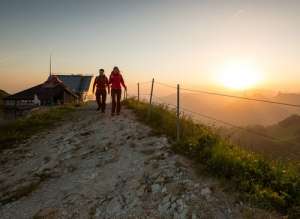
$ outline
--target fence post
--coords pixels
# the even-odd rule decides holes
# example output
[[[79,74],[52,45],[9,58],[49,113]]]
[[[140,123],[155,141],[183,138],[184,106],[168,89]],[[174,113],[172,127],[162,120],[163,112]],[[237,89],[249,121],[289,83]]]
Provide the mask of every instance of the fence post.
[[[149,103],[148,114],[148,120],[150,118],[152,103],[153,91],[154,83],[154,79],[153,77],[152,81],[150,95]]]
[[[137,94],[138,102],[140,101],[140,88],[139,83],[137,83],[138,95]]]
[[[151,106],[152,103],[153,92],[154,82],[154,77],[152,80],[151,88],[150,97],[150,101],[149,102]]]
[[[180,86],[181,85],[177,84],[177,108],[176,113],[177,111],[176,115],[177,113],[177,123],[176,121],[177,128],[176,126],[177,130],[177,135],[176,133],[177,138],[177,142],[179,142],[180,138]]]

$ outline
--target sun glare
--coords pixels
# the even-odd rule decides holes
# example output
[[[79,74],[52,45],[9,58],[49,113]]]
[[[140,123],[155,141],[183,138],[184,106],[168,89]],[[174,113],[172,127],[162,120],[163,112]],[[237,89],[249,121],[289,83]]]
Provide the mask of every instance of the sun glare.
[[[258,84],[261,80],[261,73],[254,65],[242,63],[231,63],[226,65],[225,65],[220,72],[218,76],[219,83],[224,86],[230,89],[241,90],[248,89],[257,86]]]

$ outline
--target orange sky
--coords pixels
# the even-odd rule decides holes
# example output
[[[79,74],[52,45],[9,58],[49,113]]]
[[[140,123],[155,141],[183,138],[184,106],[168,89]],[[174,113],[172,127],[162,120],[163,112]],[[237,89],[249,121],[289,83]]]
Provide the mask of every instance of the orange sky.
[[[49,73],[49,54],[53,53],[53,71],[57,73],[72,73],[97,74],[97,68],[104,68],[108,74],[115,65],[119,66],[129,84],[134,84],[138,81],[146,81],[154,77],[158,80],[174,84],[181,83],[187,86],[211,89],[222,89],[222,84],[217,80],[227,62],[249,62],[256,66],[264,80],[259,84],[259,88],[295,92],[300,92],[299,86],[300,80],[300,65],[299,61],[300,53],[300,19],[299,15],[300,1],[225,1],[184,1],[126,1],[119,2],[95,1],[61,1],[50,4],[46,2],[33,0],[16,3],[8,1],[1,6],[0,13],[1,36],[0,43],[0,88],[12,93],[44,81]]]

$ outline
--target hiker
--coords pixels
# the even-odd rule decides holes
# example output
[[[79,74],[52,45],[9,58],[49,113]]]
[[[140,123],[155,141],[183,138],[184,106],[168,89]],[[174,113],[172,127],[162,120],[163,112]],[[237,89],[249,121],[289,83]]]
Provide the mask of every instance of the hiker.
[[[104,69],[100,69],[99,72],[99,76],[96,77],[93,86],[93,94],[95,90],[95,87],[97,87],[95,95],[98,106],[97,111],[101,110],[102,113],[105,113],[106,104],[106,100],[107,92],[108,90],[108,94],[110,94],[110,86],[108,82],[108,79],[104,73]],[[107,91],[106,90],[107,88]]]
[[[118,116],[120,114],[121,106],[121,102],[120,104],[122,92],[121,85],[123,86],[126,91],[127,91],[127,88],[125,84],[122,76],[120,72],[118,67],[114,67],[109,79],[109,84],[111,84],[111,90],[112,104],[111,115],[114,116],[116,112]]]

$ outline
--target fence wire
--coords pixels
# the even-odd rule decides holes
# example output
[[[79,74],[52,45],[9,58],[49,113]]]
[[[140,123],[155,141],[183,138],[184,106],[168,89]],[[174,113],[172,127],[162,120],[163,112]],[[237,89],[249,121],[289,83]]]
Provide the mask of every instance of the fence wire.
[[[224,120],[217,118],[213,116],[198,112],[185,107],[179,107],[181,115],[184,113],[188,114],[190,116],[194,115],[200,117],[234,128],[237,130],[243,131],[275,142],[287,143],[296,146],[300,146],[295,142],[287,140],[273,137],[263,133],[252,130],[246,127],[240,126]],[[210,95],[238,99],[249,101],[262,102],[262,103],[271,104],[281,105],[287,107],[300,108],[299,104],[280,102],[262,99],[244,97],[240,96],[230,95],[222,93],[208,91],[202,90],[197,90],[183,87],[179,90],[186,91],[194,93]],[[176,86],[158,81],[155,81],[154,90],[152,96],[153,100],[152,101],[153,104],[162,104],[173,109],[177,109],[177,105],[166,101],[165,99],[155,94],[159,92],[160,87],[164,87],[170,89],[173,91],[177,89]],[[148,100],[144,98],[150,98],[151,94],[152,93],[148,93],[151,85],[154,81],[139,82],[139,89],[141,90],[142,87],[146,86],[147,93],[140,93],[139,95],[144,97],[143,100]],[[195,118],[196,117],[191,117],[194,121],[203,122]],[[295,153],[298,155],[300,153]]]

